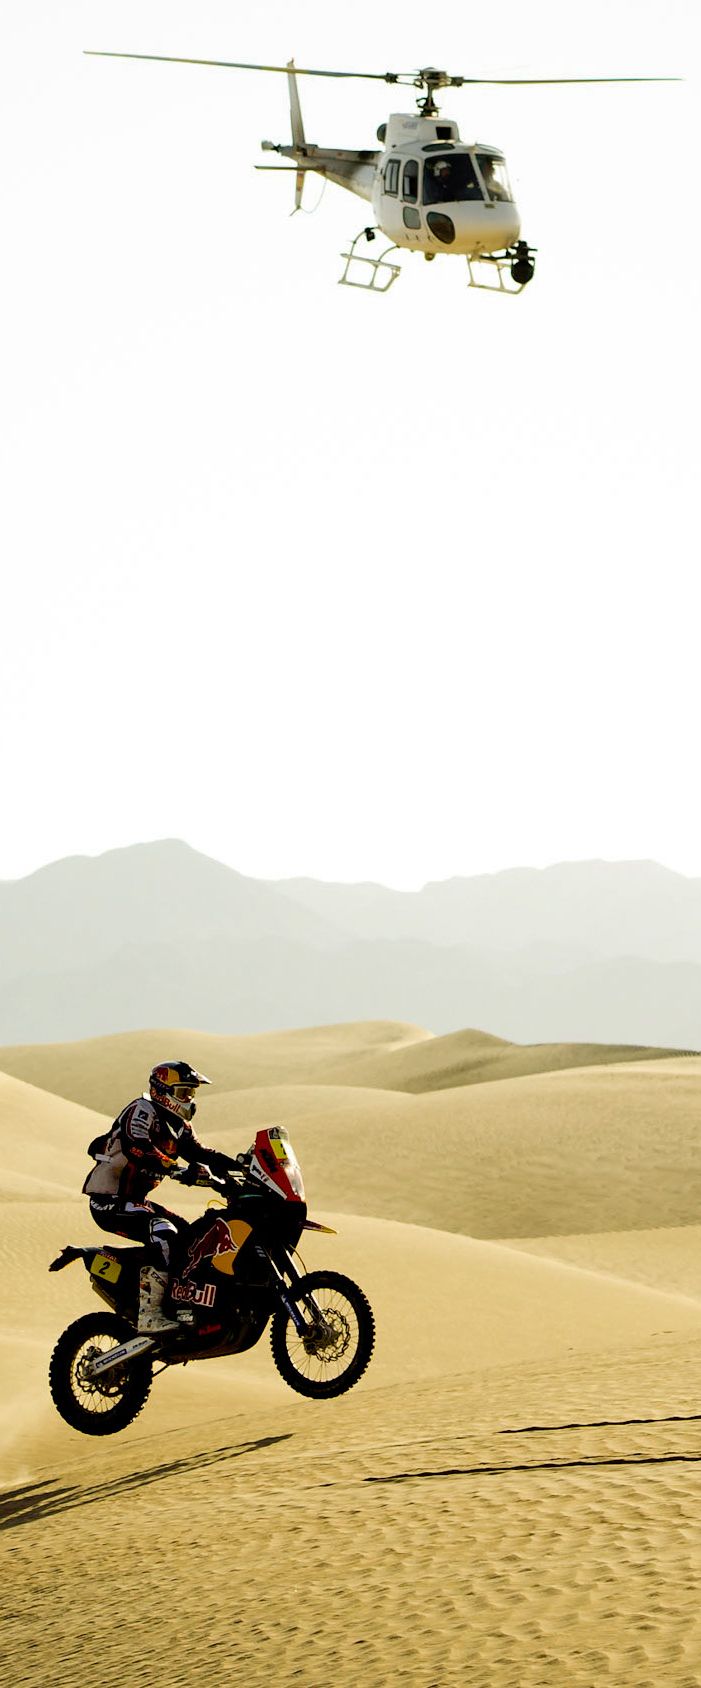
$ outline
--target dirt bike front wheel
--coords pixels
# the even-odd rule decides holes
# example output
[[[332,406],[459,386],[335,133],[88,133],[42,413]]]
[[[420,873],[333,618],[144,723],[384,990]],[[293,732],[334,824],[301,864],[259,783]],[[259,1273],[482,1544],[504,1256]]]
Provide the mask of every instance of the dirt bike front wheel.
[[[374,1347],[375,1325],[371,1307],[362,1290],[349,1278],[333,1272],[317,1271],[304,1275],[288,1293],[306,1317],[306,1331],[300,1334],[284,1308],[280,1307],[274,1315],[271,1330],[271,1346],[276,1367],[286,1383],[297,1392],[318,1399],[337,1397],[352,1388],[367,1368]]]
[[[152,1382],[152,1365],[149,1357],[141,1355],[98,1376],[91,1376],[91,1362],[134,1335],[134,1329],[115,1315],[99,1312],[83,1316],[70,1325],[57,1342],[51,1357],[49,1372],[50,1391],[58,1412],[71,1427],[88,1435],[105,1435],[121,1431],[137,1416],[146,1402]]]

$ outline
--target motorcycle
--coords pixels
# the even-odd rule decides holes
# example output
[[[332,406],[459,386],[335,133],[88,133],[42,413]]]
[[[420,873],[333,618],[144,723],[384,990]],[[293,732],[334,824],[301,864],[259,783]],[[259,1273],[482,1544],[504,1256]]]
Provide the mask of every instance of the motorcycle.
[[[244,1352],[254,1346],[270,1323],[272,1357],[279,1373],[291,1389],[319,1401],[341,1395],[356,1384],[370,1363],[375,1337],[374,1316],[364,1292],[348,1277],[332,1271],[299,1269],[295,1257],[303,1230],[335,1234],[332,1229],[308,1218],[301,1168],[284,1127],[259,1129],[252,1147],[222,1179],[202,1168],[196,1182],[217,1192],[220,1204],[213,1215],[212,1204],[182,1232],[164,1306],[177,1327],[154,1335],[137,1333],[140,1268],[151,1258],[142,1247],[66,1246],[48,1268],[54,1273],[81,1258],[93,1288],[110,1310],[84,1315],[66,1329],[53,1350],[49,1372],[50,1391],[58,1412],[70,1426],[88,1435],[112,1434],[131,1424],[146,1403],[154,1376],[171,1366]],[[188,1170],[172,1164],[168,1176],[189,1182]]]

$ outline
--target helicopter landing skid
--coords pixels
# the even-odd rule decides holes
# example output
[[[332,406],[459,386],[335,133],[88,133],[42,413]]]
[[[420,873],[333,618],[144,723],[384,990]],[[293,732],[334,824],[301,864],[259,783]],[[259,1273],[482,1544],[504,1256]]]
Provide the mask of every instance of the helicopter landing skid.
[[[519,294],[532,278],[534,270],[533,255],[534,250],[527,247],[524,242],[519,242],[519,246],[498,254],[482,254],[466,258],[468,273],[468,287],[511,295]],[[484,279],[478,279],[474,269],[480,269],[485,266]],[[487,280],[486,275],[490,275],[494,279]]]
[[[386,293],[402,272],[399,265],[387,262],[387,255],[398,248],[392,243],[376,258],[371,258],[364,254],[358,254],[355,250],[359,240],[365,238],[368,242],[376,238],[374,229],[365,228],[355,237],[348,252],[341,253],[346,265],[338,285],[346,285],[377,293]]]

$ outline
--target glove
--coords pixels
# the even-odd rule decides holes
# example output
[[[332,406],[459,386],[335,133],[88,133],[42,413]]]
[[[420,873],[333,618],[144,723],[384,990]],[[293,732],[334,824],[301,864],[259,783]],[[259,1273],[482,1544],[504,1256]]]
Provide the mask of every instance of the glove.
[[[207,1186],[209,1183],[209,1171],[208,1167],[201,1163],[191,1163],[180,1173],[180,1181],[185,1185],[191,1186],[195,1185],[200,1186]]]
[[[223,1152],[216,1151],[211,1154],[208,1164],[211,1170],[217,1177],[223,1177],[231,1170],[236,1168],[238,1162],[233,1157],[229,1156]]]

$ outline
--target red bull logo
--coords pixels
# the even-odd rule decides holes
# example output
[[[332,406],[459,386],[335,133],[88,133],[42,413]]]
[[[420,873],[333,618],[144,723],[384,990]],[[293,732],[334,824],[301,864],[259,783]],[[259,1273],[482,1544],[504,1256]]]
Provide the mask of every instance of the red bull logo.
[[[204,1233],[196,1237],[189,1246],[187,1258],[183,1270],[183,1276],[188,1277],[202,1264],[209,1261],[214,1262],[218,1256],[235,1254],[238,1250],[239,1244],[234,1240],[228,1223],[223,1218],[216,1218]]]
[[[192,1284],[177,1278],[171,1282],[170,1293],[174,1302],[183,1302],[209,1308],[214,1306],[216,1295],[216,1289],[214,1283],[208,1283],[203,1286],[197,1287]]]

